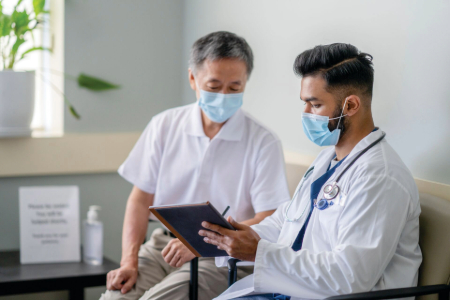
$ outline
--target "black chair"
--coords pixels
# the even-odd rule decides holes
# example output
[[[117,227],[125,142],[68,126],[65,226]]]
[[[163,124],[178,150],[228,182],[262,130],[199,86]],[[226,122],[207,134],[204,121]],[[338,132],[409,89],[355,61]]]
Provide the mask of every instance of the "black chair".
[[[198,257],[195,257],[190,263],[190,274],[189,293],[189,299],[192,300],[197,300],[198,298]]]
[[[241,260],[234,258],[230,258],[227,263],[228,265],[228,285],[229,287],[234,283],[237,281],[237,263],[241,261]]]
[[[450,250],[450,229],[450,201],[446,200],[428,194],[420,193],[420,200],[422,211],[420,217],[420,245],[423,256],[423,261],[420,267],[419,278],[419,287],[400,288],[351,294],[334,296],[325,299],[327,300],[364,300],[389,299],[411,297],[419,296],[421,300],[429,300],[434,299],[445,300],[449,300],[450,288]],[[233,258],[228,261],[229,273],[229,285],[233,284],[236,280],[237,269],[236,264],[239,260]],[[428,296],[436,294],[438,296]]]
[[[190,261],[190,272],[189,293],[189,300],[197,300],[198,298],[198,257],[197,257]],[[149,219],[149,223],[156,222],[156,221]],[[144,238],[144,243],[146,242],[146,238]]]

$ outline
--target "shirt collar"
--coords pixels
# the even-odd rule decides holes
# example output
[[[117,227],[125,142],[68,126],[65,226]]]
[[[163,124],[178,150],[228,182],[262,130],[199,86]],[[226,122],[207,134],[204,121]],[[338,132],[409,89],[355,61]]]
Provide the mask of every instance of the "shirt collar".
[[[242,138],[244,130],[245,118],[243,111],[240,108],[234,115],[230,117],[222,127],[214,139],[219,139],[231,141],[240,141]],[[193,106],[189,116],[185,125],[185,132],[188,134],[193,136],[206,137],[203,128],[201,116],[201,109],[196,102]]]
[[[199,108],[198,103],[192,104],[192,108],[186,123],[185,126],[185,132],[190,135],[195,136],[206,137],[203,128],[201,117],[200,106]]]
[[[353,156],[354,157],[363,150],[378,139],[383,135],[383,131],[378,129],[378,130],[373,131],[359,142],[352,150],[348,156],[347,158],[347,162],[352,160]]]

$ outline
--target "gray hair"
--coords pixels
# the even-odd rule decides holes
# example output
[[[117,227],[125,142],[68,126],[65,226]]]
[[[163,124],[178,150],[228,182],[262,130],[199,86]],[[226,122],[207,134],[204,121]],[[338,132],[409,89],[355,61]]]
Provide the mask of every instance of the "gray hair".
[[[247,67],[247,74],[249,78],[253,68],[253,54],[251,49],[244,38],[240,37],[233,33],[224,31],[220,31],[211,33],[197,40],[192,46],[189,65],[194,75],[206,59],[213,61],[225,58],[235,58],[244,61]]]

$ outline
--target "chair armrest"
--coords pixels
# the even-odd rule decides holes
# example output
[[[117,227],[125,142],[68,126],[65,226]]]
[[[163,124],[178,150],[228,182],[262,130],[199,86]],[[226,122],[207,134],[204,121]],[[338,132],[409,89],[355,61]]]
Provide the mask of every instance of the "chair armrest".
[[[230,258],[228,261],[228,267],[229,271],[230,269],[234,270],[237,267],[237,263],[240,262],[241,262],[241,260],[234,258]]]
[[[231,286],[237,279],[237,263],[241,261],[240,260],[235,258],[230,258],[228,261],[228,286]]]
[[[190,273],[189,292],[189,300],[197,300],[198,298],[198,261],[199,261],[198,257],[196,257],[190,261]]]
[[[402,298],[425,295],[434,294],[439,294],[439,300],[449,300],[450,285],[440,284],[442,285],[436,285],[404,288],[391,289],[375,291],[360,293],[341,295],[329,297],[324,300],[372,300],[387,299]]]

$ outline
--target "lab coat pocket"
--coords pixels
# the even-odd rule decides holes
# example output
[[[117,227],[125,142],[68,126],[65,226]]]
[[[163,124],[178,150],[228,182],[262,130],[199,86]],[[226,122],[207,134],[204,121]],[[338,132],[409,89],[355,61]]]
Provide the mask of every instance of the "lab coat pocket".
[[[333,248],[336,243],[336,239],[338,231],[338,222],[344,207],[334,202],[332,204],[328,200],[328,207],[325,209],[316,211],[319,215],[319,221],[323,231],[326,232],[330,243]]]

